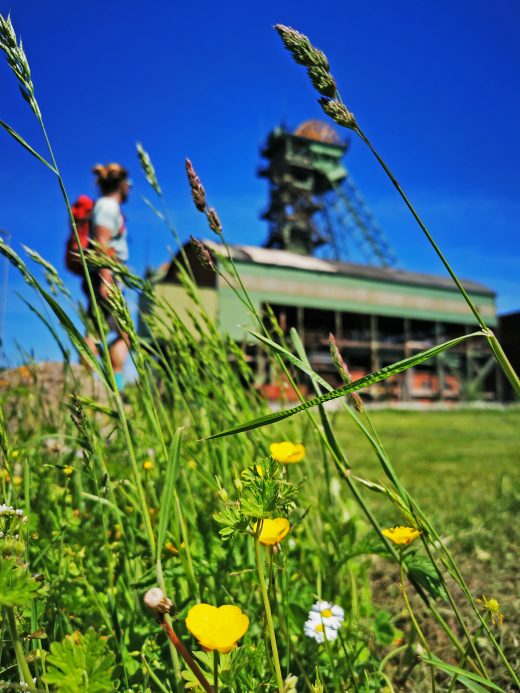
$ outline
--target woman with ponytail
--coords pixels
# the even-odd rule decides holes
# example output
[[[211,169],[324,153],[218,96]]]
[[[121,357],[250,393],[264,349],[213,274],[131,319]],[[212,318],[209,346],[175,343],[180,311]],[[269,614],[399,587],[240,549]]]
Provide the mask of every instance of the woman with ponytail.
[[[106,165],[96,165],[93,169],[100,195],[93,208],[91,220],[91,237],[95,242],[99,251],[122,263],[126,263],[128,259],[127,233],[124,215],[121,210],[121,205],[127,201],[131,185],[127,170],[116,162]],[[109,346],[109,353],[119,389],[123,388],[123,367],[128,354],[128,347],[126,337],[118,328],[106,300],[110,285],[114,283],[115,279],[110,269],[104,268],[90,272],[97,303],[110,329],[116,332],[116,336]],[[84,289],[89,299],[88,316],[96,324],[94,311],[85,281]],[[96,338],[90,334],[85,338],[92,351],[97,354]]]

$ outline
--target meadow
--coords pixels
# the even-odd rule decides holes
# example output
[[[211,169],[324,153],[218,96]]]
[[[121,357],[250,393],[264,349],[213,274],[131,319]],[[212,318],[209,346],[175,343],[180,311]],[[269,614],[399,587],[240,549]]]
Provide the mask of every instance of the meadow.
[[[384,162],[374,153],[455,281],[476,320],[475,330],[354,381],[332,338],[330,354],[345,385],[335,390],[312,371],[297,333],[282,334],[272,315],[258,315],[228,254],[223,227],[191,162],[185,165],[194,204],[223,245],[219,264],[196,239],[200,260],[230,285],[257,325],[255,335],[272,364],[273,377],[292,383],[311,382],[315,397],[273,412],[261,397],[242,350],[206,315],[188,266],[179,255],[178,273],[193,305],[189,327],[149,284],[94,248],[78,250],[92,297],[89,269],[105,267],[146,298],[146,338],[137,332],[120,287],[111,284],[108,301],[119,329],[127,335],[138,380],[121,394],[107,352],[107,335],[98,307],[96,317],[101,359],[94,358],[77,326],[78,311],[56,269],[30,248],[23,257],[1,241],[0,250],[44,302],[54,319],[30,305],[52,332],[64,356],[51,388],[38,364],[27,363],[4,382],[0,428],[0,605],[1,609],[0,680],[3,689],[70,692],[203,690],[208,691],[510,691],[517,687],[518,643],[515,628],[513,516],[518,506],[515,429],[516,410],[431,412],[367,411],[359,392],[433,357],[472,336],[485,339],[516,391],[520,386],[504,352]],[[325,55],[294,29],[277,27],[283,42],[320,92],[324,113],[371,145],[338,94]],[[27,60],[9,19],[0,18],[0,43],[27,102],[46,133]],[[36,152],[12,127],[0,121],[6,131],[55,175],[70,213],[68,196],[49,139],[47,153]],[[144,175],[157,197],[157,212],[169,224],[163,193],[148,153],[139,145],[138,155]],[[332,413],[325,404],[336,399],[341,407]],[[45,272],[40,281],[33,265]]]

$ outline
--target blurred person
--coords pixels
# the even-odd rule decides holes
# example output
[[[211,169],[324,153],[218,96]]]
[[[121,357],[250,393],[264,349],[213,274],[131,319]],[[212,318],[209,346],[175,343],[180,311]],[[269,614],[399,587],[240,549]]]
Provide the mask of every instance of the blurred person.
[[[100,195],[94,205],[90,221],[90,238],[96,242],[99,251],[122,263],[127,263],[129,254],[128,249],[126,222],[120,206],[128,200],[131,183],[127,170],[119,164],[111,163],[107,165],[96,165],[93,169]],[[117,281],[109,268],[90,269],[90,275],[96,300],[101,314],[106,321],[108,329],[115,332],[116,336],[109,346],[109,354],[115,376],[118,389],[124,389],[123,368],[129,351],[127,337],[118,327],[107,303],[109,287]],[[88,300],[87,312],[89,319],[96,326],[96,317],[85,278],[82,286]],[[86,338],[86,342],[94,354],[98,354],[96,337],[89,333]]]

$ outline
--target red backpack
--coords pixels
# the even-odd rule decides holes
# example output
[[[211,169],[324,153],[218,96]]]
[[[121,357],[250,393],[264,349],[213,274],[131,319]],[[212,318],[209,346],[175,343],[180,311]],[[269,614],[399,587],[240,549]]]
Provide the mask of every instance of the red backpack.
[[[72,214],[75,222],[80,244],[82,249],[86,250],[89,244],[90,236],[91,218],[94,205],[94,201],[86,195],[81,195],[78,199],[72,206]],[[78,244],[71,225],[70,233],[66,243],[65,263],[68,270],[73,273],[79,275],[83,275],[83,267],[78,249]]]

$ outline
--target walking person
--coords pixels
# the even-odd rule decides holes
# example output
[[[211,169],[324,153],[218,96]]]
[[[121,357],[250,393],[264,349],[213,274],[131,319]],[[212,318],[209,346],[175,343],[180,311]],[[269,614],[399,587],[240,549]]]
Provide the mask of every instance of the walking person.
[[[93,169],[100,195],[94,205],[90,220],[90,238],[96,242],[98,250],[121,263],[127,263],[128,257],[127,228],[121,207],[128,199],[131,183],[126,169],[118,163],[112,163],[105,166],[97,164]],[[119,390],[124,389],[123,369],[128,353],[128,342],[125,334],[120,331],[106,301],[110,285],[115,283],[116,279],[110,269],[103,268],[89,271],[94,291],[99,309],[110,330],[117,334],[109,346],[109,354]],[[86,281],[84,278],[83,287],[88,299],[87,315],[96,328],[95,312],[90,297]],[[97,355],[97,339],[91,334],[87,334],[86,341],[93,353]]]

